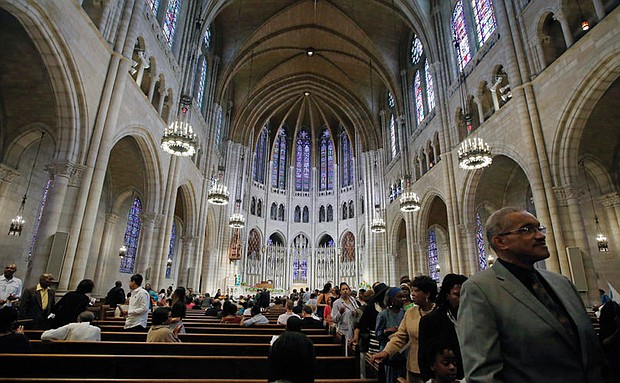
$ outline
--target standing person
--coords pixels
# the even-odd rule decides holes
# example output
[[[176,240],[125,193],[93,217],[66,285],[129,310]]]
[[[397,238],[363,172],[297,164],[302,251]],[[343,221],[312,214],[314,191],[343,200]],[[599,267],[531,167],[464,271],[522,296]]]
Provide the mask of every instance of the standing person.
[[[0,307],[7,305],[11,306],[14,302],[18,300],[22,293],[22,289],[23,285],[21,279],[14,277],[14,273],[18,270],[14,263],[10,263],[5,267],[3,276],[0,279]]]
[[[332,291],[332,286],[331,282],[327,282],[324,286],[323,290],[322,290],[317,299],[317,314],[320,318],[324,318],[324,311],[326,306],[329,305],[330,299],[333,296]]]
[[[147,334],[147,343],[160,342],[180,342],[178,335],[180,327],[176,327],[172,331],[169,326],[172,318],[172,314],[169,308],[165,307],[159,307],[152,313],[152,325]]]
[[[599,336],[606,359],[607,373],[606,377],[608,382],[616,382],[620,381],[620,305],[614,301],[608,301],[600,310],[599,324],[600,324]]]
[[[409,353],[407,361],[407,383],[423,383],[418,362],[419,332],[419,323],[421,318],[429,314],[435,309],[435,305],[434,301],[437,293],[437,283],[429,276],[417,276],[411,283],[413,300],[416,305],[407,311],[396,333],[394,333],[384,350],[374,355],[372,360],[380,362],[395,355],[409,342]]]
[[[106,298],[106,302],[111,308],[115,308],[119,305],[125,304],[125,293],[122,287],[122,281],[116,281],[115,286],[108,291]]]
[[[87,307],[90,302],[90,298],[87,294],[91,293],[94,287],[94,282],[88,278],[80,282],[75,290],[64,295],[53,307],[51,311],[54,316],[50,323],[52,328],[57,328],[73,322],[76,322],[78,315],[86,310]]]
[[[48,317],[55,302],[55,291],[50,287],[55,278],[49,273],[45,273],[40,276],[39,283],[34,287],[26,289],[21,296],[20,307],[20,319],[33,319],[33,329],[45,329],[49,328]]]
[[[405,294],[399,287],[392,287],[386,293],[385,298],[387,309],[380,312],[377,316],[375,333],[379,343],[379,349],[383,350],[389,341],[390,337],[397,331],[405,313],[403,306]],[[402,350],[388,361],[384,362],[385,372],[385,383],[396,383],[398,377],[406,377],[405,367],[407,356],[406,350]]]
[[[171,312],[172,318],[170,322],[170,329],[173,330],[178,327],[177,333],[186,334],[185,328],[183,324],[183,319],[185,318],[186,314],[187,307],[185,302],[186,300],[186,291],[184,287],[180,286],[177,287],[172,295]]]
[[[94,312],[88,311],[82,311],[77,317],[77,322],[69,323],[58,328],[45,331],[41,334],[41,340],[66,340],[89,341],[101,341],[101,329],[90,324],[95,318]]]
[[[462,285],[467,279],[465,275],[451,274],[447,274],[443,279],[437,300],[438,309],[434,311],[420,320],[419,336],[419,366],[424,380],[431,379],[435,374],[430,368],[434,359],[425,359],[426,357],[435,358],[435,355],[431,355],[427,350],[433,343],[439,342],[443,344],[447,344],[454,355],[456,359],[455,365],[457,368],[456,375],[458,379],[463,379],[464,375],[461,353],[456,332],[456,322],[460,299],[460,293]]]
[[[463,284],[457,322],[457,330],[467,382],[505,382],[588,383],[601,382],[600,365],[600,345],[580,297],[572,283],[565,277],[549,271],[534,268],[534,264],[549,257],[545,234],[546,230],[535,216],[519,208],[507,207],[494,212],[489,218],[486,224],[487,237],[498,258],[492,267],[476,274]]]
[[[142,288],[141,285],[143,281],[143,278],[141,274],[135,274],[130,277],[129,286],[131,290],[131,295],[129,299],[129,308],[121,314],[126,317],[124,328],[127,331],[146,331],[147,327],[148,314],[149,310],[148,308],[150,297],[147,291]]]
[[[152,310],[156,307],[159,300],[159,296],[156,291],[153,290],[150,284],[151,283],[146,283],[144,287],[144,288],[149,294],[149,309]]]
[[[340,284],[340,292],[341,296],[333,303],[332,312],[332,321],[337,324],[338,331],[344,334],[347,342],[349,342],[353,337],[353,330],[358,314],[357,310],[359,307],[357,300],[351,297],[351,290],[349,286],[345,281]]]

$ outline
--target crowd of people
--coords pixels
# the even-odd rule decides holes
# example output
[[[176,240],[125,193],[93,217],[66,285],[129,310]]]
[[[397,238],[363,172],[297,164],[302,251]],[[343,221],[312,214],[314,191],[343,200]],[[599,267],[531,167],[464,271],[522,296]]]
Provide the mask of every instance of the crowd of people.
[[[274,364],[272,382],[281,379],[293,382],[313,381],[315,365],[313,345],[300,330],[304,328],[327,328],[341,334],[351,348],[363,354],[370,352],[372,361],[378,363],[380,382],[419,382],[452,383],[460,381],[478,382],[589,382],[620,381],[620,306],[602,292],[600,305],[595,307],[600,313],[599,340],[579,294],[568,278],[533,266],[550,256],[545,241],[546,230],[534,215],[520,209],[504,208],[493,213],[487,222],[487,238],[498,259],[493,266],[470,277],[456,274],[446,274],[440,286],[430,276],[402,277],[397,287],[377,281],[371,289],[354,291],[345,281],[334,287],[329,281],[319,290],[294,290],[287,296],[272,297],[267,289],[258,290],[256,295],[230,297],[220,292],[202,295],[181,287],[154,291],[139,273],[129,278],[129,292],[126,296],[119,280],[106,296],[106,303],[125,319],[124,329],[128,331],[148,331],[147,342],[180,342],[178,335],[186,331],[183,322],[188,310],[202,310],[205,316],[219,318],[222,323],[235,323],[247,327],[270,323],[265,313],[272,310],[281,313],[276,322],[287,330],[273,341],[268,363]],[[16,265],[8,264],[0,281],[0,352],[26,352],[30,349],[22,326],[14,328],[16,319],[29,319],[27,327],[44,330],[41,340],[101,340],[101,329],[91,324],[96,316],[86,308],[92,303],[93,280],[86,279],[56,302],[52,274],[42,274],[36,286],[22,290],[22,281],[15,277]],[[291,370],[289,366],[300,366],[304,369]],[[146,326],[151,312],[151,327]]]

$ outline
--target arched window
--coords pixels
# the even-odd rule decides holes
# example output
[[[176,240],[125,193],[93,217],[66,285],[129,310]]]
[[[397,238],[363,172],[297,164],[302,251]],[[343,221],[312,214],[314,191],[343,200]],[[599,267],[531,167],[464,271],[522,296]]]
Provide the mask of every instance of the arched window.
[[[355,260],[355,239],[353,234],[349,230],[343,237],[341,243],[341,252],[342,256],[341,259],[346,262],[350,262]]]
[[[151,9],[154,15],[157,17],[158,10],[159,8],[160,0],[147,0],[147,2]]]
[[[344,202],[342,206],[342,219],[344,220],[348,219],[348,207],[346,202]]]
[[[286,143],[286,134],[285,129],[281,127],[276,137],[272,153],[272,187],[276,188],[285,189],[285,179],[286,157],[287,150]]]
[[[253,197],[251,199],[250,209],[250,213],[251,215],[255,215],[256,211],[256,199],[257,198]]]
[[[308,223],[309,221],[309,210],[307,206],[304,206],[303,211],[303,223]]]
[[[414,35],[411,48],[411,61],[412,65],[417,65],[420,61],[422,57],[423,53],[423,46],[421,40],[416,36],[418,35]]]
[[[394,113],[390,114],[390,118],[388,123],[389,125],[390,139],[390,143],[392,159],[393,159],[397,156],[398,152],[397,138],[396,123]]]
[[[482,46],[494,32],[496,28],[496,21],[491,0],[472,0],[471,2],[476,28],[476,35],[480,46]]]
[[[278,208],[276,202],[272,203],[271,208],[270,217],[272,220],[276,220],[277,218],[277,212]]]
[[[426,81],[426,91],[428,111],[432,111],[436,107],[435,96],[434,85],[431,73],[430,73],[428,60],[425,60],[424,69]]]
[[[263,200],[259,199],[257,205],[257,215],[258,217],[262,217],[262,201]]]
[[[345,130],[341,134],[341,139],[342,157],[341,161],[342,165],[342,187],[352,186],[354,178],[353,171],[353,153],[350,140]]]
[[[264,184],[265,178],[266,151],[267,143],[267,129],[265,126],[261,131],[259,138],[256,145],[254,160],[253,175],[253,180],[262,184]]]
[[[176,33],[177,19],[181,4],[181,0],[168,0],[168,6],[165,13],[163,25],[163,33],[169,45],[172,46],[174,39],[175,31]]]
[[[485,270],[487,267],[487,258],[484,239],[483,228],[480,215],[478,212],[476,215],[476,240],[478,252],[478,258],[479,262],[480,270]]]
[[[296,191],[310,191],[310,151],[311,147],[309,134],[307,130],[302,130],[297,134],[296,146],[295,165]]]
[[[352,200],[350,201],[349,202],[349,218],[354,218],[354,205]]]
[[[124,236],[124,244],[126,247],[126,251],[125,256],[121,259],[119,271],[122,273],[133,273],[141,226],[141,221],[140,217],[142,209],[142,205],[139,198],[135,197],[130,208],[129,214]]]
[[[463,69],[471,59],[469,40],[467,34],[467,30],[463,8],[462,0],[457,0],[452,14],[451,23],[453,36],[458,43],[457,47],[458,51],[457,61],[461,72]]]
[[[301,210],[300,206],[296,206],[294,212],[294,222],[301,222]]]
[[[284,205],[282,204],[280,204],[278,210],[278,220],[283,221],[284,221],[285,216],[285,212]]]
[[[320,191],[333,190],[334,170],[334,154],[333,143],[330,136],[329,130],[325,129],[321,135],[320,146]]]
[[[332,205],[328,205],[327,208],[327,222],[332,222],[333,220],[333,209]]]
[[[175,249],[177,234],[176,222],[174,221],[173,220],[171,231],[171,235],[169,245],[169,251],[166,264],[166,269],[165,278],[170,278],[172,269],[172,266],[174,258]]]
[[[206,48],[208,49],[210,48],[211,40],[211,34],[210,27],[208,27],[205,31],[204,37],[203,38],[203,42]]]
[[[362,197],[364,196],[360,197],[360,214],[364,214],[364,208],[365,210],[364,203],[364,197]]]
[[[220,108],[218,115],[217,125],[216,136],[216,145],[219,145],[221,142],[222,135],[223,121],[223,112]]]
[[[50,188],[52,184],[52,179],[48,179],[43,194],[40,206],[37,213],[35,222],[33,226],[33,232],[32,237],[29,248],[28,256],[31,257],[37,237],[42,217],[49,193]]]
[[[325,218],[326,214],[325,210],[325,206],[321,205],[319,211],[319,222],[325,222]]]
[[[420,76],[420,71],[416,71],[414,78],[414,89],[416,109],[416,114],[418,125],[424,120],[424,106],[422,84]]]
[[[436,238],[436,233],[434,228],[431,228],[428,233],[428,255],[429,269],[429,273],[432,279],[438,282],[440,278],[439,273],[437,270],[438,260],[438,250]]]
[[[200,69],[200,75],[198,83],[197,98],[197,105],[200,109],[201,111],[203,108],[203,104],[204,94],[206,82],[207,66],[207,62],[206,57],[203,57]]]
[[[255,229],[251,229],[248,236],[248,258],[257,260],[260,259],[260,253],[261,243],[260,236],[259,232]]]

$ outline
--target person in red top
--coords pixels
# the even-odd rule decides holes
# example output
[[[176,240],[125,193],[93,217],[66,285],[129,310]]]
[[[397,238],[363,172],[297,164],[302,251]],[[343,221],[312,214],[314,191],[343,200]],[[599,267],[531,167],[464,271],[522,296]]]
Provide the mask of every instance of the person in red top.
[[[238,309],[236,305],[232,304],[227,306],[227,311],[221,320],[221,323],[240,323],[242,318],[242,317],[237,315],[237,311]]]

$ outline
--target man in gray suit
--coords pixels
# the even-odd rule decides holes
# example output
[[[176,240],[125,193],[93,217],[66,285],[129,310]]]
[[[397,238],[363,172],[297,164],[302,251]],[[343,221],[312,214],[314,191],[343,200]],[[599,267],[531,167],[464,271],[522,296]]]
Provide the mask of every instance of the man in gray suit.
[[[540,382],[585,383],[602,382],[599,363],[601,359],[600,346],[580,296],[571,282],[562,275],[534,268],[534,264],[549,257],[545,239],[546,230],[533,215],[521,209],[508,207],[497,211],[491,215],[486,224],[488,241],[497,254],[498,260],[492,267],[473,276],[462,285],[457,330],[462,355],[466,381],[470,383],[487,382]]]

